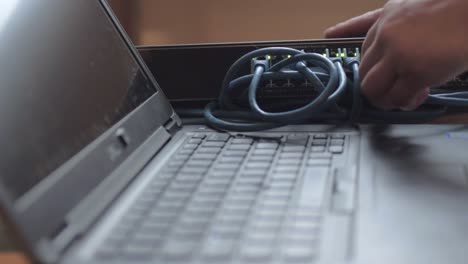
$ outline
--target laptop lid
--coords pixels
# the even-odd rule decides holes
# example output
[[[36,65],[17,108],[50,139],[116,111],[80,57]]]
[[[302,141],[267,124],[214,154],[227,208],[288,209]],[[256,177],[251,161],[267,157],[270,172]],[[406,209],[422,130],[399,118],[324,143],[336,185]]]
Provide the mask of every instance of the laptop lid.
[[[53,261],[59,251],[51,241],[73,221],[69,215],[75,207],[126,160],[141,148],[142,144],[177,118],[169,103],[116,21],[105,2],[98,0],[65,1],[61,0],[3,0],[0,9],[0,115],[2,156],[0,160],[0,195],[3,212],[25,245],[41,258]],[[170,133],[160,133],[160,140],[168,140]],[[152,152],[141,159],[150,159]],[[136,175],[136,170],[127,172]]]

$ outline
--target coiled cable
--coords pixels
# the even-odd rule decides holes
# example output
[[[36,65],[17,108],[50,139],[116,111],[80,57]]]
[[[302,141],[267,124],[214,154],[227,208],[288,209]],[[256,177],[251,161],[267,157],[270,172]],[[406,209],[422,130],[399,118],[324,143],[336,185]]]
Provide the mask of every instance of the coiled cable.
[[[468,92],[432,92],[422,107],[414,111],[382,111],[372,106],[361,96],[359,74],[359,56],[351,57],[330,57],[315,53],[308,53],[296,49],[283,47],[274,47],[258,49],[244,55],[235,62],[227,72],[223,81],[218,101],[209,103],[204,109],[203,114],[208,124],[217,129],[240,132],[266,130],[290,124],[298,124],[319,123],[323,124],[334,123],[420,123],[427,122],[443,115],[449,106],[468,107]],[[307,80],[318,94],[310,100],[297,108],[291,104],[290,109],[275,111],[275,107],[270,105],[271,110],[267,110],[259,104],[257,96],[262,81],[295,80],[300,81]],[[253,74],[239,76],[239,72],[250,64]],[[279,62],[272,64],[268,57],[286,57]],[[235,103],[233,98],[237,96],[244,98],[245,104]],[[350,72],[352,77],[348,78],[345,68]]]

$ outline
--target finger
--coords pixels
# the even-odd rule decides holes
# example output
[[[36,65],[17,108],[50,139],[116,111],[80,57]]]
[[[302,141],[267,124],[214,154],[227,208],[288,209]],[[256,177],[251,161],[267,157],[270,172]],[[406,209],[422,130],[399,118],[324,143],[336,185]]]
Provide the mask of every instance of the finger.
[[[338,24],[326,30],[324,34],[326,38],[333,38],[356,37],[361,37],[365,36],[368,31],[377,20],[380,16],[382,12],[382,9],[376,9],[378,10],[371,11],[359,16],[350,19],[344,22]]]
[[[426,87],[428,88],[425,88],[417,94],[407,107],[402,107],[401,109],[405,111],[411,111],[416,109],[422,105],[426,100],[428,97],[430,93],[430,88]]]
[[[407,78],[401,78],[400,76],[388,93],[386,99],[394,108],[398,108],[404,110],[412,110],[418,107],[428,95],[428,89],[418,82]]]
[[[379,26],[380,26],[378,20],[371,28],[368,32],[362,46],[361,50],[361,54],[364,55],[370,47],[375,41]]]
[[[363,81],[366,77],[371,68],[375,66],[383,57],[383,53],[382,48],[377,42],[373,42],[362,57],[360,64],[359,71],[361,81],[362,79]]]
[[[396,79],[396,74],[391,65],[391,61],[387,58],[382,58],[371,68],[366,76],[361,83],[362,88],[362,92],[369,100],[373,105],[379,108],[386,109],[392,108],[392,105],[385,99],[386,95],[392,88]]]

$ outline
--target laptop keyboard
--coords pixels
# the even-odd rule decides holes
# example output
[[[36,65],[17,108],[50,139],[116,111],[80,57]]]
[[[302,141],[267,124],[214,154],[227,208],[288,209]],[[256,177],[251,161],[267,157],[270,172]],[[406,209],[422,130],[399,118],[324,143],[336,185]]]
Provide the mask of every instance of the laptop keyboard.
[[[208,261],[269,262],[273,259],[289,262],[313,263],[319,253],[322,210],[328,187],[332,157],[343,154],[346,136],[339,134],[295,134],[275,139],[236,137],[220,133],[205,133],[190,136],[134,202],[97,251],[97,257],[103,260],[126,258],[137,261],[160,259],[164,261],[186,262],[190,260]]]

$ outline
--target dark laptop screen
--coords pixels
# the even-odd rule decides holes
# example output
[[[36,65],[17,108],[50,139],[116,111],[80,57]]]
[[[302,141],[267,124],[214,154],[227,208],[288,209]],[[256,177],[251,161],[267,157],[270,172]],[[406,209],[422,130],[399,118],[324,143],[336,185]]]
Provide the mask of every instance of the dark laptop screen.
[[[42,0],[38,1],[24,0],[1,0],[0,8],[0,144],[2,153],[0,161],[0,177],[12,198],[17,199],[110,127],[156,92],[154,87],[142,72],[123,41],[97,0]]]

